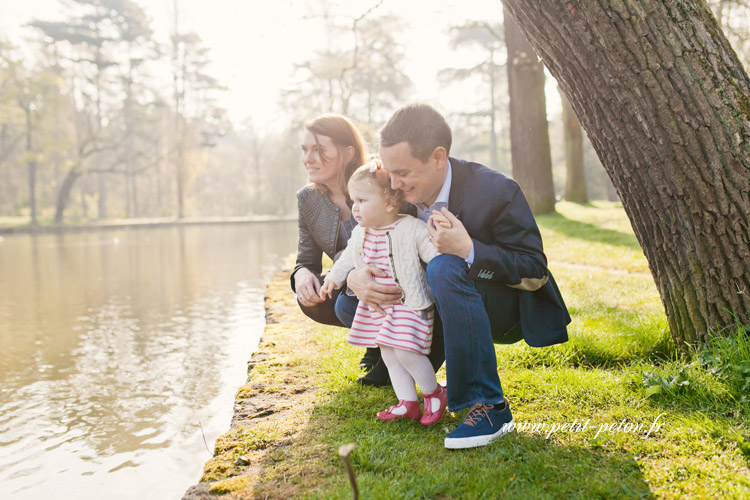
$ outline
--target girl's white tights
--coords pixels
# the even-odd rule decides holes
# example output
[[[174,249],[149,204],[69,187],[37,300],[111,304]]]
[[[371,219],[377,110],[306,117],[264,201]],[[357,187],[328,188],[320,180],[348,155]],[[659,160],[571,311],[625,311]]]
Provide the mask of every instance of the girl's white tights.
[[[429,394],[437,390],[437,382],[434,370],[427,356],[411,351],[381,345],[380,348],[382,357],[387,367],[393,388],[399,400],[416,401],[417,397],[415,382],[419,385],[423,394]],[[392,410],[393,414],[404,414],[407,408],[399,407]]]

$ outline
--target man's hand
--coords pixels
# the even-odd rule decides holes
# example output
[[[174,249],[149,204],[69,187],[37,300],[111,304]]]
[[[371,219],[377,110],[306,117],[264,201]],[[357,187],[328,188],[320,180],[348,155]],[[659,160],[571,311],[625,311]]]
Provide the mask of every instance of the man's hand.
[[[382,270],[372,266],[357,270],[351,271],[347,278],[347,285],[356,295],[358,299],[379,313],[384,315],[385,311],[382,309],[384,306],[393,305],[400,302],[401,296],[401,290],[397,287],[380,284],[375,282],[373,277],[387,277],[386,273]]]
[[[312,307],[323,301],[319,296],[321,287],[319,280],[312,272],[305,268],[300,268],[294,275],[296,295],[300,303],[301,304],[306,307]]]
[[[439,252],[445,254],[455,255],[464,259],[468,258],[473,247],[473,242],[471,238],[463,225],[447,208],[443,207],[440,212],[434,210],[429,217],[427,226],[431,241]]]

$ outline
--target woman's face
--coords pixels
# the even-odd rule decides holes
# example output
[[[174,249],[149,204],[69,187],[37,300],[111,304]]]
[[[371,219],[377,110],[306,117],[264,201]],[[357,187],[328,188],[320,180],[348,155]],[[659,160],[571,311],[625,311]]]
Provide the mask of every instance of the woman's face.
[[[317,135],[317,142],[314,134],[306,129],[302,143],[302,160],[308,175],[308,182],[323,184],[330,188],[334,188],[339,178],[339,174],[343,168],[343,162],[339,149],[329,136]]]

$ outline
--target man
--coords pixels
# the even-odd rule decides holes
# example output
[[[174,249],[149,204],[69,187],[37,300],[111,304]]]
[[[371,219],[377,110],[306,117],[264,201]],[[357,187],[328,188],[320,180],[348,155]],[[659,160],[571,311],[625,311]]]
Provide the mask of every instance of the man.
[[[410,104],[397,109],[380,132],[380,157],[391,178],[392,188],[402,190],[405,199],[417,207],[417,216],[426,221],[432,241],[442,254],[431,261],[427,268],[427,276],[441,320],[447,373],[448,407],[452,411],[470,408],[465,421],[445,438],[445,448],[467,448],[486,445],[515,428],[512,415],[500,383],[493,342],[512,343],[522,338],[531,346],[540,347],[568,341],[566,327],[570,318],[558,289],[547,267],[540,234],[527,202],[517,183],[498,172],[477,164],[449,157],[452,136],[450,128],[441,114],[428,105]],[[348,285],[358,298],[374,308],[396,303],[401,294],[372,280],[380,272],[372,267],[350,272]]]

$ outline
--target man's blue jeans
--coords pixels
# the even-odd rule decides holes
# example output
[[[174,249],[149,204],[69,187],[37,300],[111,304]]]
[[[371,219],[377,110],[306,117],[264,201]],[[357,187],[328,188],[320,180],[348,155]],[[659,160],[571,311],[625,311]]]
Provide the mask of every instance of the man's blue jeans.
[[[448,404],[451,411],[456,411],[479,404],[497,404],[503,401],[504,397],[497,370],[494,342],[509,343],[520,339],[520,324],[518,290],[500,284],[470,280],[466,262],[460,257],[443,254],[432,259],[427,267],[427,279],[434,296],[438,313],[442,321],[446,361]]]
[[[356,310],[359,302],[356,296],[350,296],[342,292],[337,298],[334,308],[335,313],[337,317],[347,328],[351,328]]]

